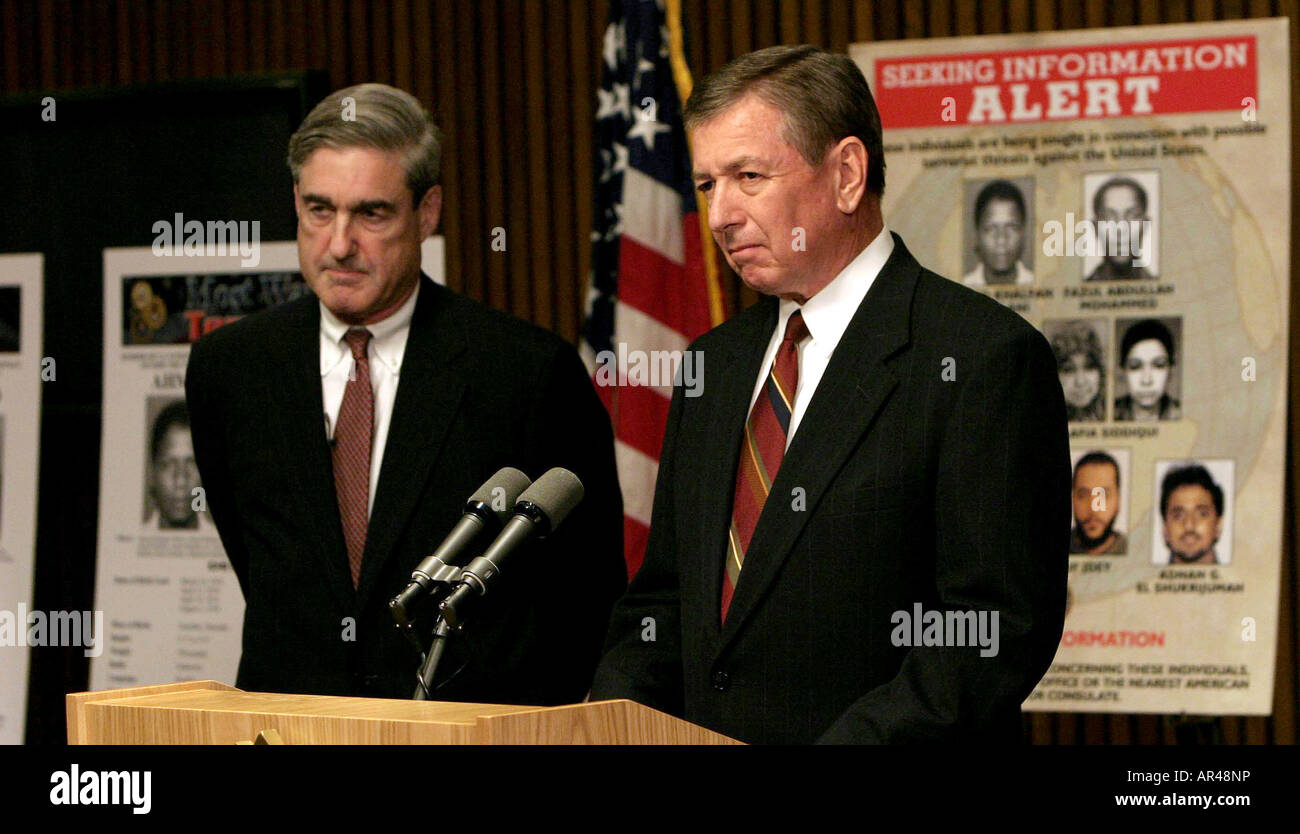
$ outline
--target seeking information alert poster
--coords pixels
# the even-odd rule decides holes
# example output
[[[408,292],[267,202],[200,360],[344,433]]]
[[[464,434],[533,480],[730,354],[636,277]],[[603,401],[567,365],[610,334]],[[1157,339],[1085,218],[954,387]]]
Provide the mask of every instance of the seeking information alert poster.
[[[849,53],[866,74],[881,112],[887,173],[883,213],[921,263],[1014,309],[1042,331],[1054,351],[1067,408],[1072,456],[1071,514],[1068,607],[1062,640],[1051,668],[1025,704],[1026,710],[1259,715],[1271,712],[1278,622],[1284,484],[1290,255],[1290,91],[1287,20],[1275,19],[853,45]]]

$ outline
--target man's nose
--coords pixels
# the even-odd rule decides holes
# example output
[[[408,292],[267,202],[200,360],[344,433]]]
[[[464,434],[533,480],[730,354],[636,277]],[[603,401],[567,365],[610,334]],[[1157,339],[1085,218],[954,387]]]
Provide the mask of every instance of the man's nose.
[[[353,254],[355,247],[355,241],[352,235],[351,217],[346,213],[341,211],[336,213],[330,228],[329,253],[334,260],[342,262]]]
[[[744,215],[737,200],[721,183],[715,183],[708,201],[709,227],[716,234],[722,234],[728,230],[744,225]]]

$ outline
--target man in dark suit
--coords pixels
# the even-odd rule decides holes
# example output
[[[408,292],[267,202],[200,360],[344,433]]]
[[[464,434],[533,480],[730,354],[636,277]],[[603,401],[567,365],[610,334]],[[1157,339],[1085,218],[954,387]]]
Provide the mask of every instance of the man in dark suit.
[[[437,285],[420,273],[420,244],[437,226],[441,204],[438,130],[414,97],[385,85],[367,84],[334,92],[312,111],[290,141],[301,272],[315,294],[225,326],[200,340],[192,350],[186,381],[195,451],[211,511],[247,602],[237,686],[255,690],[407,698],[413,693],[419,657],[394,626],[386,602],[405,587],[412,570],[453,527],[468,497],[501,466],[515,466],[533,478],[562,465],[583,480],[587,498],[550,539],[510,562],[463,634],[453,637],[433,699],[554,705],[580,700],[589,688],[612,605],[625,588],[619,493],[609,421],[574,349],[553,334],[487,308]]]
[[[1019,706],[1052,661],[1063,625],[1068,560],[1070,467],[1065,410],[1052,351],[1036,329],[998,303],[921,267],[880,216],[884,171],[879,117],[865,79],[850,59],[806,47],[777,47],[743,56],[698,84],[686,108],[697,187],[708,197],[712,233],[745,283],[769,296],[695,342],[714,370],[697,398],[676,389],[665,434],[646,559],[616,611],[591,698],[630,698],[750,743],[1014,740],[1021,735]]]

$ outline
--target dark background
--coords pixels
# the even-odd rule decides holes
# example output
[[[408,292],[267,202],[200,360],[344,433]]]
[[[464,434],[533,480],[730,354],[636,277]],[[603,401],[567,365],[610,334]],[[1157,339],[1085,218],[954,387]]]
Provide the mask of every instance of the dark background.
[[[35,608],[91,608],[96,530],[102,355],[102,283],[99,248],[151,243],[150,224],[177,211],[196,217],[261,219],[263,240],[290,239],[294,232],[288,172],[282,163],[287,137],[301,116],[326,90],[374,80],[405,88],[427,103],[445,131],[443,220],[448,286],[576,341],[581,318],[592,222],[592,131],[607,0],[210,0],[0,0],[0,93],[28,94],[0,105],[0,174],[9,196],[0,230],[0,251],[43,251],[46,256],[46,354],[58,358],[58,382],[45,384]],[[745,52],[774,44],[807,42],[842,52],[853,42],[1289,15],[1295,79],[1297,0],[682,0],[691,69],[698,76]],[[1295,744],[1298,683],[1295,484],[1297,391],[1292,386],[1278,657],[1273,717],[1181,720],[1173,716],[1032,714],[1025,720],[1035,743],[1160,744],[1187,740]],[[63,737],[63,692],[85,688],[88,668],[80,650],[33,649],[28,741],[59,742]],[[130,92],[112,98],[79,93],[100,88],[206,80],[207,86]],[[1300,239],[1300,146],[1292,127],[1292,240]],[[722,286],[733,311],[756,298],[730,275]],[[39,97],[57,90],[58,128],[39,121]],[[247,76],[315,70],[281,88]],[[138,109],[124,131],[120,114],[98,110],[113,100]],[[492,228],[507,229],[508,251],[491,251]],[[1300,257],[1292,256],[1292,296],[1300,284]],[[1300,85],[1293,83],[1291,113],[1300,115]],[[1292,341],[1290,366],[1300,369],[1300,352]],[[56,167],[26,156],[55,157]]]

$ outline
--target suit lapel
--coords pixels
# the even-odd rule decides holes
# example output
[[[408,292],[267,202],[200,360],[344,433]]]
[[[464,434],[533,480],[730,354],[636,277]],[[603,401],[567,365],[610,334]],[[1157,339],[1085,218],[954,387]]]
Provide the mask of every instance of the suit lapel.
[[[707,361],[717,363],[712,371],[705,370],[706,386],[718,385],[717,390],[708,389],[710,417],[707,435],[709,448],[718,450],[716,454],[701,455],[700,491],[696,498],[699,508],[697,529],[688,537],[702,549],[700,558],[683,560],[684,565],[695,566],[702,574],[692,577],[683,577],[682,588],[703,588],[705,610],[712,606],[712,615],[705,617],[708,638],[716,644],[721,634],[720,613],[721,585],[739,454],[751,396],[767,346],[777,322],[778,304],[776,298],[764,298],[754,309],[744,312],[736,323],[740,330],[719,352],[706,357]]]
[[[318,561],[318,568],[344,611],[351,611],[354,601],[334,483],[332,465],[325,425],[320,368],[319,302],[312,296],[303,302],[286,334],[291,345],[281,353],[286,364],[283,373],[276,375],[275,386],[284,388],[270,393],[272,400],[284,403],[267,417],[278,421],[285,452],[283,459],[291,474],[290,482],[299,500],[304,518],[312,520],[310,524],[312,541],[305,544]]]
[[[838,344],[784,458],[752,538],[720,639],[724,647],[736,634],[775,577],[820,499],[897,384],[897,374],[885,361],[909,341],[911,302],[920,267],[896,235],[894,251],[871,287]],[[803,488],[807,503],[805,511],[794,511],[792,505],[795,487]],[[731,456],[734,465],[740,440],[737,434]]]
[[[467,382],[463,365],[455,360],[466,350],[467,338],[462,325],[447,313],[450,291],[421,276],[421,288],[412,317],[367,536],[358,591],[358,606],[363,608],[418,501],[461,400]]]

